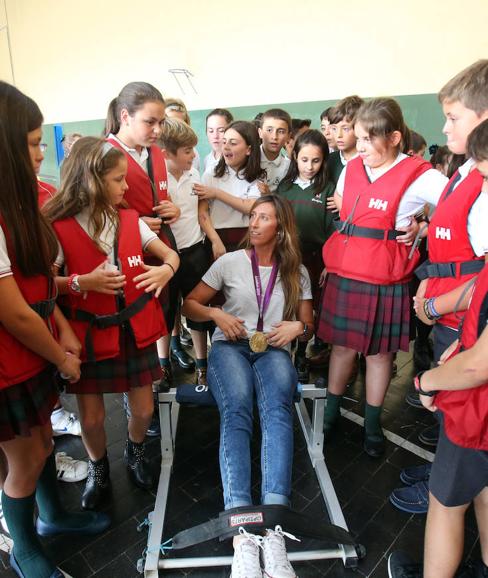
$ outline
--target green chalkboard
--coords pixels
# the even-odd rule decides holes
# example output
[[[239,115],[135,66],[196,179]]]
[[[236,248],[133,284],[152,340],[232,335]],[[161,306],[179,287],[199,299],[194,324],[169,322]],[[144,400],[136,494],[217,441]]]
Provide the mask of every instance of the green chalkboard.
[[[429,145],[434,143],[445,144],[445,139],[441,131],[443,124],[443,115],[436,95],[432,94],[422,95],[404,95],[395,97],[401,106],[408,126],[423,135]],[[229,108],[235,119],[251,120],[259,113],[271,108],[282,108],[288,111],[293,118],[311,118],[313,128],[320,128],[320,113],[328,107],[334,105],[336,101],[311,101],[313,102],[269,104]],[[54,133],[52,125],[44,125],[44,140],[48,145],[45,160],[42,167],[42,177],[53,182],[57,182],[59,178],[59,171],[55,160]],[[205,132],[205,119],[210,109],[190,111],[192,126],[199,138],[198,150],[202,159],[210,151]],[[64,135],[71,132],[78,132],[86,136],[101,136],[104,124],[104,119],[76,122],[62,123]],[[220,102],[215,104],[220,107]]]

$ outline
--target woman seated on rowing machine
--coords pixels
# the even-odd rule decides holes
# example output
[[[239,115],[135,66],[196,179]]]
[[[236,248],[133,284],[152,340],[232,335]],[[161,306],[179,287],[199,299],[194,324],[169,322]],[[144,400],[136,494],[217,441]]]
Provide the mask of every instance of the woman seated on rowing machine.
[[[255,394],[259,412],[262,434],[261,458],[262,478],[262,504],[290,505],[293,447],[293,422],[292,403],[297,381],[297,374],[290,357],[290,343],[296,338],[307,341],[313,333],[312,295],[308,273],[302,265],[293,212],[287,200],[275,195],[266,195],[257,199],[251,209],[249,226],[244,249],[223,255],[210,268],[200,282],[184,301],[183,314],[197,322],[213,321],[217,327],[213,336],[208,366],[207,382],[219,408],[221,417],[220,434],[220,466],[226,510],[251,505],[251,464],[250,445],[253,427],[253,407]],[[264,537],[254,536],[241,529],[241,534],[234,539],[234,558],[231,578],[262,576],[258,546],[263,548],[263,559],[267,575],[293,578],[295,574],[287,558],[282,529],[278,527]],[[225,299],[222,309],[206,306],[218,291],[223,291]]]

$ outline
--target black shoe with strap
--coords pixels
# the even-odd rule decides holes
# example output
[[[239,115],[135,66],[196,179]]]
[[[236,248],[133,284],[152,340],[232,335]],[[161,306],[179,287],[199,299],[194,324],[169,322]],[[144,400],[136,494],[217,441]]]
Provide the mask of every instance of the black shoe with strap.
[[[170,352],[170,357],[172,360],[177,362],[180,367],[185,370],[193,369],[195,365],[195,361],[184,349],[180,349],[172,348]]]
[[[84,510],[94,510],[103,505],[109,496],[110,492],[110,469],[107,454],[99,460],[96,461],[88,460],[88,474],[81,500],[81,505]]]
[[[125,453],[125,458],[129,472],[134,483],[139,487],[146,490],[150,490],[154,486],[155,480],[149,464],[145,455],[145,448],[144,443],[137,443],[127,438]]]

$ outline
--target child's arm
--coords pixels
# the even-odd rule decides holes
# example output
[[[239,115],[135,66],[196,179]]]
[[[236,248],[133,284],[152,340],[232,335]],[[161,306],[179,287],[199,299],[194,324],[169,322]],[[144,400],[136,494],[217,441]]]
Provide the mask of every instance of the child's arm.
[[[210,217],[208,201],[204,200],[199,200],[198,205],[198,219],[201,228],[212,245],[212,251],[214,260],[217,260],[221,256],[226,253],[226,249],[214,227]]]
[[[125,275],[121,275],[119,271],[106,269],[107,261],[104,261],[92,271],[89,273],[78,275],[78,281],[81,291],[80,296],[87,291],[93,291],[101,293],[114,295],[118,294],[119,290],[124,287],[126,283],[125,279]],[[68,284],[69,277],[58,276],[59,267],[55,267],[55,280],[59,294],[69,294]]]
[[[243,199],[232,195],[218,188],[209,187],[195,182],[194,189],[200,200],[216,199],[230,206],[234,209],[242,213],[248,215],[256,199],[255,198],[249,199]]]
[[[82,350],[82,346],[75,334],[70,325],[57,305],[56,304],[53,314],[58,334],[58,342],[64,351],[76,356],[79,357]]]
[[[58,344],[41,318],[27,303],[24,299],[12,275],[0,279],[0,302],[9,304],[0,308],[0,321],[6,330],[11,334],[27,348],[57,366],[59,372],[69,376],[71,381],[77,381],[80,376],[80,359],[75,355],[67,355],[64,349]]]
[[[146,293],[154,291],[158,298],[163,288],[175,274],[179,266],[180,262],[178,254],[159,239],[158,238],[153,240],[146,245],[145,250],[152,255],[161,260],[163,264],[159,266],[151,266],[144,264],[142,265],[146,272],[135,277],[134,280],[137,289],[144,289]]]

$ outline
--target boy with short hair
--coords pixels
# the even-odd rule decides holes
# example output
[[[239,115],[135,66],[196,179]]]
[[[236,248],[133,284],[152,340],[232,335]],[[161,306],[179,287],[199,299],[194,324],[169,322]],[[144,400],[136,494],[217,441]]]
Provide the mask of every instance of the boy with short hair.
[[[194,149],[197,143],[197,137],[194,131],[184,122],[175,118],[165,119],[161,140],[161,145],[165,152],[168,171],[168,191],[174,204],[180,208],[181,212],[180,218],[174,223],[170,225],[175,239],[180,261],[180,267],[174,279],[184,299],[200,281],[210,265],[210,257],[204,246],[204,235],[200,227],[198,217],[198,196],[193,193],[193,185],[200,182],[199,172],[191,165],[195,156]],[[187,319],[187,325],[190,330],[196,355],[196,370],[195,383],[205,385],[206,381],[207,356],[206,337],[207,325]]]
[[[335,139],[337,150],[330,155],[328,161],[328,170],[332,181],[337,184],[340,175],[347,162],[357,156],[356,143],[356,138],[354,130],[355,118],[360,107],[364,101],[358,95],[354,95],[342,99],[332,110],[329,115],[330,123],[330,131]]]
[[[488,578],[488,370],[485,363],[488,358],[488,270],[485,263],[488,259],[488,190],[486,180],[488,173],[488,58],[477,62],[454,77],[438,94],[446,119],[444,130],[450,150],[456,154],[468,152],[470,157],[452,178],[441,198],[429,227],[429,258],[439,270],[431,267],[427,275],[426,301],[421,288],[415,299],[417,311],[436,321],[434,328],[434,349],[437,360],[442,348],[455,343],[459,334],[462,346],[457,355],[441,366],[417,377],[416,386],[423,404],[429,409],[439,409],[441,426],[438,447],[432,470],[423,474],[421,467],[416,469],[423,478],[406,490],[409,505],[419,485],[428,483],[428,506],[423,575],[420,568],[415,569],[404,554],[395,552],[389,558],[389,578],[422,576],[426,578],[446,578],[454,576],[463,554],[464,516],[469,504],[474,501],[483,559],[469,576]],[[476,277],[476,286],[469,310],[464,318],[461,333],[454,326],[455,319],[466,312],[467,296],[457,307],[457,316],[452,315],[457,299]],[[447,264],[456,271],[456,276],[440,276],[442,264]],[[405,497],[396,489],[391,498]]]
[[[281,109],[271,109],[264,112],[261,121],[261,127],[257,130],[262,141],[261,150],[261,168],[266,171],[266,175],[264,186],[260,186],[261,195],[267,192],[275,192],[280,182],[287,173],[290,162],[289,158],[282,154],[282,150],[290,138],[292,127],[292,121],[290,115],[285,111]]]
[[[323,111],[320,116],[320,122],[321,120],[320,129],[326,139],[328,144],[330,153],[334,152],[337,150],[335,138],[331,131],[330,122],[330,117],[333,107],[329,107]]]

